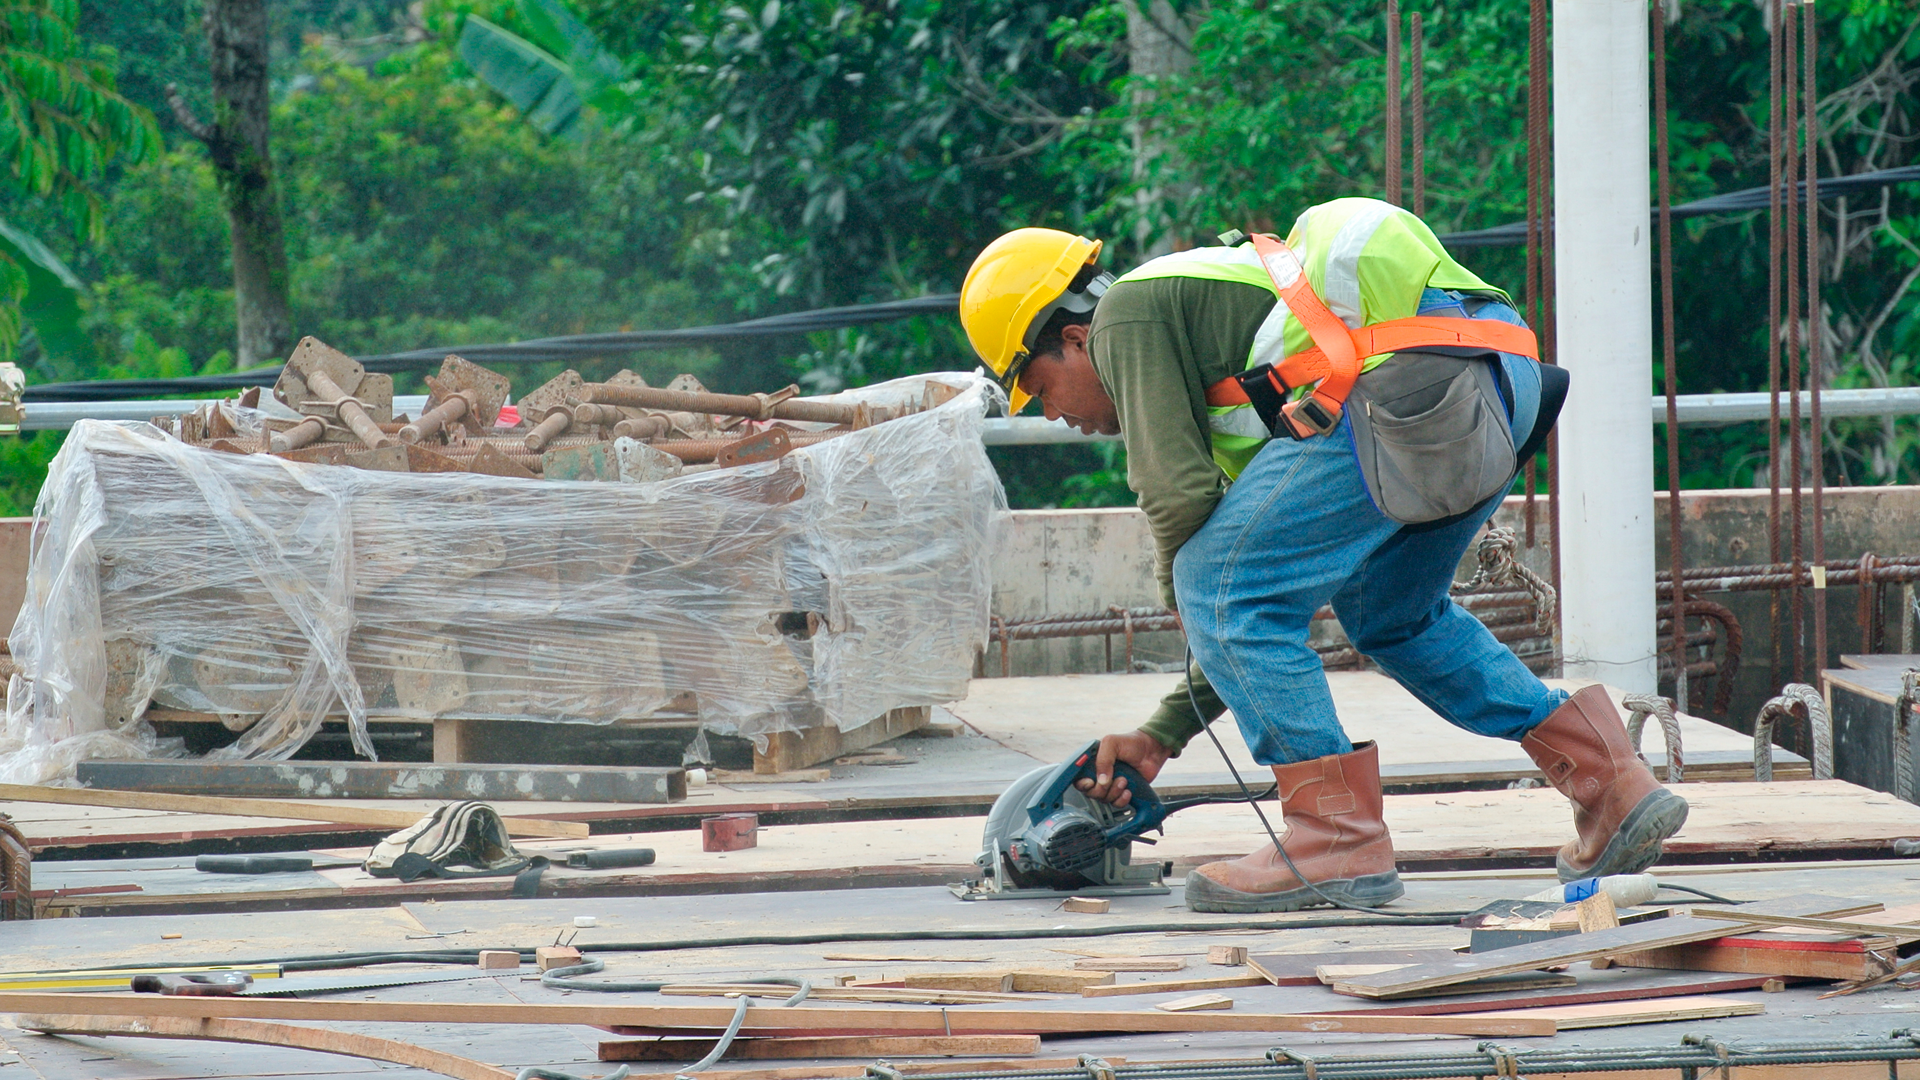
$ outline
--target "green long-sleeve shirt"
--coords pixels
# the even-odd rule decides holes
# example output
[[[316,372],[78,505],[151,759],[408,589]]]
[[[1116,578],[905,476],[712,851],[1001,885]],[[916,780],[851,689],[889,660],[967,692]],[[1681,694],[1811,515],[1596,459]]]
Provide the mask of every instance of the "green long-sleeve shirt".
[[[1212,458],[1206,387],[1245,369],[1255,334],[1277,301],[1270,289],[1233,282],[1173,277],[1119,282],[1101,299],[1090,326],[1089,350],[1095,370],[1115,404],[1128,457],[1128,481],[1148,519],[1156,547],[1155,574],[1162,600],[1169,607],[1178,607],[1172,583],[1172,561],[1182,545],[1206,522],[1226,488],[1225,476]],[[1201,730],[1202,721],[1216,718],[1225,708],[1195,664],[1193,692],[1206,716],[1195,717],[1184,682],[1169,692],[1143,730],[1176,751]]]

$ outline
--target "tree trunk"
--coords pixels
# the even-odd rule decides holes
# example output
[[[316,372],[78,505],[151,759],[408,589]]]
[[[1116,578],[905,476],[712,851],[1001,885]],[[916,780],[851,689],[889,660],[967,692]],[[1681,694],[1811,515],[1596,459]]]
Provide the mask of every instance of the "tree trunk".
[[[1130,125],[1134,146],[1133,176],[1137,209],[1134,240],[1141,256],[1152,257],[1173,251],[1173,218],[1168,205],[1179,193],[1155,182],[1154,172],[1156,161],[1163,173],[1182,174],[1170,159],[1172,151],[1148,114],[1161,78],[1181,73],[1191,68],[1193,25],[1169,0],[1121,0],[1127,18],[1129,71],[1134,80],[1133,95],[1134,116]]]
[[[211,125],[194,120],[177,92],[169,87],[171,103],[185,126],[207,146],[220,181],[230,223],[238,337],[238,366],[242,369],[283,359],[292,343],[288,274],[283,224],[271,166],[268,26],[265,0],[207,0],[203,20],[210,50],[214,115]]]

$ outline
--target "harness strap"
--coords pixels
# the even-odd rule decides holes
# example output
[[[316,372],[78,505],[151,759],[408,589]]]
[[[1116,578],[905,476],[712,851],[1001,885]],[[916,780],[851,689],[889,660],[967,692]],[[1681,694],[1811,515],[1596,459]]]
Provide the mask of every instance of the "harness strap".
[[[1281,406],[1280,417],[1296,439],[1328,432],[1339,422],[1345,400],[1361,372],[1362,359],[1356,343],[1344,322],[1329,309],[1313,289],[1297,256],[1282,240],[1270,234],[1256,234],[1251,238],[1256,252],[1289,310],[1307,331],[1327,362],[1327,372],[1309,396]]]
[[[1435,316],[1420,316],[1383,322],[1351,331],[1313,290],[1297,256],[1283,241],[1269,234],[1256,234],[1251,238],[1256,252],[1289,310],[1308,332],[1314,346],[1274,364],[1264,364],[1209,386],[1206,403],[1218,408],[1252,403],[1265,416],[1273,413],[1295,439],[1301,439],[1333,430],[1367,357],[1412,349],[1441,347],[1478,349],[1537,357],[1538,344],[1531,330],[1498,321]],[[1293,388],[1315,384],[1311,394],[1296,401],[1284,401]]]
[[[1375,324],[1350,332],[1362,359],[1385,353],[1437,347],[1467,348],[1537,357],[1538,348],[1536,334],[1524,327],[1494,320],[1479,320],[1441,316],[1418,316]],[[1273,365],[1261,365],[1252,371],[1269,374],[1280,393],[1326,378],[1332,368],[1324,352],[1317,345]],[[1251,402],[1238,374],[1222,380],[1208,387],[1207,404],[1222,408]]]

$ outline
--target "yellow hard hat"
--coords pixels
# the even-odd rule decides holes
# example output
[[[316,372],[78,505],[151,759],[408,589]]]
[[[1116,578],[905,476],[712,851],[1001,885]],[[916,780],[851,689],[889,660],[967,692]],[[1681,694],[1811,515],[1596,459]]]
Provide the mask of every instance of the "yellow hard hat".
[[[984,248],[971,266],[960,292],[960,317],[971,344],[1009,396],[1009,414],[1019,414],[1031,397],[1018,387],[1018,377],[1030,359],[1030,351],[1041,330],[1056,311],[1091,312],[1109,280],[1104,276],[1077,292],[1069,289],[1084,269],[1096,262],[1102,243],[1056,229],[1022,228],[1003,235]]]

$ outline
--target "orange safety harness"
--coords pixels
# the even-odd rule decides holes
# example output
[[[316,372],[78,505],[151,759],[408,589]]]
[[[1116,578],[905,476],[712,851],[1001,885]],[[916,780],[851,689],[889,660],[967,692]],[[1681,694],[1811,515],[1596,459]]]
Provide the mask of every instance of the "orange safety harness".
[[[1250,240],[1290,312],[1309,333],[1314,346],[1274,363],[1261,364],[1209,386],[1206,397],[1208,406],[1223,407],[1252,404],[1274,432],[1285,431],[1297,440],[1329,433],[1338,424],[1346,401],[1368,357],[1405,350],[1442,347],[1509,353],[1538,359],[1537,337],[1527,328],[1497,321],[1438,316],[1414,316],[1351,329],[1313,291],[1299,259],[1284,241],[1270,234],[1254,234]],[[1290,402],[1285,399],[1295,388],[1316,384],[1309,395]]]

